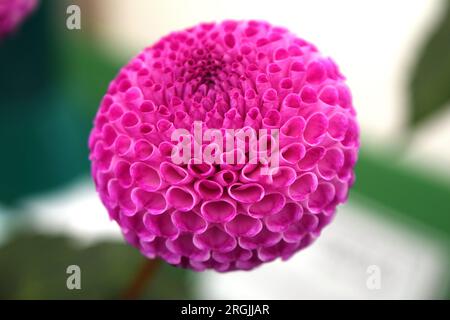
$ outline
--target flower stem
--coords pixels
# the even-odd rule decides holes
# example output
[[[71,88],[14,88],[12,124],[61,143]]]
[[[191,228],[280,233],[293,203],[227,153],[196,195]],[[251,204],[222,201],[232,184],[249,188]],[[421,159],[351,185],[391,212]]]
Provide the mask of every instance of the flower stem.
[[[144,263],[143,263],[138,271],[133,278],[129,285],[123,293],[121,298],[127,300],[134,300],[139,299],[142,295],[147,285],[149,285],[157,272],[157,271],[161,264],[161,260],[158,259],[152,260],[145,259]]]

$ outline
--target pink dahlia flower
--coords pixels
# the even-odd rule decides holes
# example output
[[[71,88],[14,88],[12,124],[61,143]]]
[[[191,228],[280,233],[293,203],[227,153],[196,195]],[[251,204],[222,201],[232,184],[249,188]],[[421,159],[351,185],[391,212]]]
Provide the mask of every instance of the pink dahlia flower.
[[[125,66],[111,83],[101,103],[89,141],[92,172],[98,192],[112,219],[118,223],[127,241],[136,247],[148,258],[159,257],[174,265],[200,270],[212,268],[218,271],[248,270],[279,257],[286,259],[313,242],[333,218],[337,205],[346,201],[349,189],[354,181],[354,167],[359,146],[359,133],[350,92],[336,64],[329,58],[323,57],[314,46],[283,28],[257,21],[226,21],[220,24],[206,23],[183,31],[170,34],[142,52]],[[226,134],[226,129],[250,130],[249,139],[244,138],[244,148],[238,148],[239,141],[234,140],[230,149],[219,149],[223,137],[203,140],[194,132],[199,122],[203,133],[212,128]],[[190,153],[196,145],[201,154],[209,149],[217,162],[198,159],[196,151],[184,162],[174,161],[174,154]],[[266,145],[250,145],[250,135],[266,130]],[[262,161],[250,161],[264,152],[271,157]],[[180,148],[188,140],[188,149]]]
[[[36,0],[0,0],[0,39],[1,39],[11,32],[34,10],[37,5],[38,1]]]

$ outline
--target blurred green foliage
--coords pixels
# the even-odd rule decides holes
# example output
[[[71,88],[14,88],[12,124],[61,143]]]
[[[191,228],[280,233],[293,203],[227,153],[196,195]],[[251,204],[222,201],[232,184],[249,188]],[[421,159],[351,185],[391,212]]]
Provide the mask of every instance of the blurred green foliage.
[[[444,108],[450,101],[450,0],[444,0],[445,5],[443,18],[427,41],[422,51],[419,56],[418,61],[413,71],[410,88],[411,100],[410,116],[409,121],[411,127],[415,127],[429,117]]]
[[[108,83],[118,70],[117,65],[104,57],[93,41],[89,41],[82,32],[66,30],[64,21],[65,13],[64,2],[42,1],[39,8],[17,32],[0,43],[0,142],[2,149],[0,160],[1,175],[0,190],[0,201],[5,204],[14,204],[23,197],[61,185],[80,175],[89,172],[87,141],[93,118],[102,95],[106,90]]]
[[[380,151],[376,152],[363,149],[360,153],[358,162],[356,166],[356,182],[350,193],[356,193],[384,206],[391,210],[384,212],[388,214],[395,213],[401,217],[414,220],[432,228],[440,231],[450,239],[450,221],[449,217],[450,209],[450,189],[448,184],[437,181],[437,179],[429,175],[424,171],[417,171],[393,160],[392,154],[387,154]]]
[[[116,243],[101,243],[85,248],[64,237],[24,234],[13,239],[0,249],[0,299],[119,299],[130,284],[141,265],[145,260],[136,249],[124,244]],[[193,294],[190,279],[191,272],[163,264],[142,295],[141,299],[193,299]],[[67,290],[66,282],[70,274],[65,273],[69,265],[78,265],[81,270],[81,290]]]

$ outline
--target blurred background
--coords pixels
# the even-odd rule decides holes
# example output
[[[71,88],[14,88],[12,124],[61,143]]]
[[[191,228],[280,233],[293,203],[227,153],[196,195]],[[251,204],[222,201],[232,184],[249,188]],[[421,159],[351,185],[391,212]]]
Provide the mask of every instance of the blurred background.
[[[314,43],[326,55],[332,56],[347,77],[361,126],[362,148],[356,170],[357,178],[348,203],[340,207],[334,223],[329,226],[314,245],[285,262],[270,263],[254,271],[219,274],[211,272],[196,273],[163,265],[141,298],[278,299],[405,299],[449,299],[450,293],[450,0],[357,1],[241,0],[136,0],[56,1],[44,0],[33,15],[14,33],[0,43],[0,299],[68,298],[119,298],[144,260],[136,250],[124,244],[118,228],[108,217],[95,192],[89,173],[87,138],[96,110],[110,80],[131,57],[169,32],[207,21],[230,19],[262,19],[288,28],[299,36]],[[67,7],[73,3],[81,8],[81,30],[70,30],[66,27]],[[66,268],[73,264],[81,266],[81,290],[68,290]],[[380,287],[370,285],[374,269],[380,277]]]

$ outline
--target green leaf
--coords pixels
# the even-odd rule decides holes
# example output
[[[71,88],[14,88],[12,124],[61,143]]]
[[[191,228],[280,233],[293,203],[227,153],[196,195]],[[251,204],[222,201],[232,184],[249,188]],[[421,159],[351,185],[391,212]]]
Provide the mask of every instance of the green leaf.
[[[0,299],[115,299],[120,298],[145,259],[135,248],[124,244],[116,243],[102,243],[86,248],[80,247],[65,237],[34,235],[21,235],[0,248]],[[143,294],[142,299],[184,299],[193,298],[190,283],[190,271],[176,268],[163,263]],[[78,265],[81,270],[81,290],[68,290],[66,284],[67,279],[70,275],[66,273],[67,267],[71,265]]]
[[[359,159],[355,168],[356,182],[349,195],[358,194],[392,210],[379,211],[388,214],[397,214],[404,222],[413,219],[434,230],[438,230],[450,240],[450,220],[448,216],[450,209],[450,188],[449,184],[432,177],[425,169],[410,168],[401,163],[392,160],[396,157],[391,153],[362,149],[359,154]]]
[[[416,126],[429,117],[445,107],[450,100],[450,92],[449,88],[450,82],[450,1],[447,0],[443,19],[438,26],[429,39],[419,57],[418,62],[414,70],[410,88],[411,100],[411,106],[409,123],[412,128]]]

